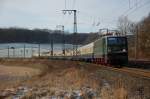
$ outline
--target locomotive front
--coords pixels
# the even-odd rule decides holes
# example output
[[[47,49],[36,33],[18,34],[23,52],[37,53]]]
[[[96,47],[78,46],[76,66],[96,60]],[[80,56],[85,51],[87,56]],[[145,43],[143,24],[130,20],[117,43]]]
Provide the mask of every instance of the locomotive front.
[[[114,37],[107,37],[107,57],[108,63],[112,64],[116,64],[123,65],[128,63],[128,50],[127,41],[127,37],[123,36],[118,36]]]

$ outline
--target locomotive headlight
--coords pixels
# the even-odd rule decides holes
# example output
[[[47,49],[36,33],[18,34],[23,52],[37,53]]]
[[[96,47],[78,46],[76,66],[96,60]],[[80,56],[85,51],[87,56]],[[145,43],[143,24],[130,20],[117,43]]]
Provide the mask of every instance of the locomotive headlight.
[[[124,52],[126,52],[126,49],[121,50]]]

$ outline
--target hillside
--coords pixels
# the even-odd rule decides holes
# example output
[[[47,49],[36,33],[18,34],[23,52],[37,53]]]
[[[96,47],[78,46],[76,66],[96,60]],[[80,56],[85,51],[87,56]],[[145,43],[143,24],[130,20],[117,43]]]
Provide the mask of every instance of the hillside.
[[[20,43],[24,42],[29,43],[49,43],[53,41],[53,43],[62,43],[64,42],[68,44],[72,44],[76,42],[78,44],[88,43],[94,40],[98,37],[98,34],[96,33],[77,33],[76,37],[74,34],[73,34],[65,32],[64,34],[66,35],[63,35],[62,31],[56,30],[39,29],[29,30],[30,29],[16,28],[0,28],[0,43]]]

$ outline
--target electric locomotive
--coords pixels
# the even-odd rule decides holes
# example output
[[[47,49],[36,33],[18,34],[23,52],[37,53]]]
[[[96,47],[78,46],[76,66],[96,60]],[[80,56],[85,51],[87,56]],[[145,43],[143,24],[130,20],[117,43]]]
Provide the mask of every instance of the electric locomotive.
[[[96,41],[78,48],[78,53],[76,59],[77,59],[89,62],[100,64],[113,64],[118,65],[116,64],[120,65],[127,64],[128,62],[128,52],[127,41],[127,37],[123,36],[106,36],[102,37],[97,40]]]
[[[121,65],[129,63],[128,62],[128,54],[127,39],[125,36],[107,36],[103,37],[99,39],[94,42],[94,46],[93,55],[94,53],[93,58],[95,63],[95,59],[97,64],[98,61],[98,63],[107,64],[117,64]]]

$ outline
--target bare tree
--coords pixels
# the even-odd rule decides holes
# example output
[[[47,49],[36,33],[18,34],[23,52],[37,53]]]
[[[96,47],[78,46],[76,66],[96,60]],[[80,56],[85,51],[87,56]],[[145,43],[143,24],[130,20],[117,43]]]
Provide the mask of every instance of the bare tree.
[[[118,24],[118,28],[120,32],[122,35],[133,34],[134,32],[134,27],[135,27],[133,22],[130,21],[127,16],[121,16],[120,18],[119,16],[118,22],[117,26]]]
[[[141,55],[140,56],[144,58],[149,58],[150,60],[150,13],[148,16],[143,19],[143,20],[138,23],[138,30],[139,34],[138,32],[139,38],[139,47]]]

